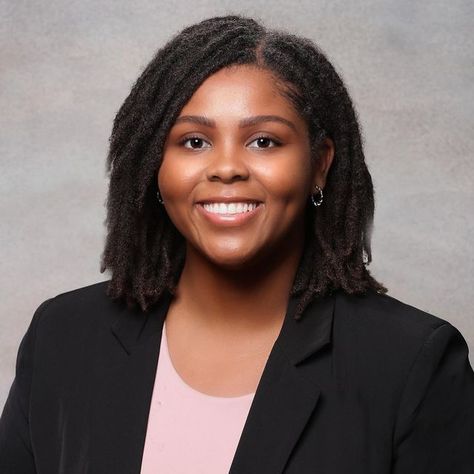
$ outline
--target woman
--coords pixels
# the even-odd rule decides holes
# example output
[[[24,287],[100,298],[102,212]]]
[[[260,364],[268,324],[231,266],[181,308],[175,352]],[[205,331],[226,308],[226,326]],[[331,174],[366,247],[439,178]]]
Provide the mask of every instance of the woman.
[[[111,270],[112,279],[56,296],[40,304],[19,349],[16,374],[0,423],[0,471],[4,473],[260,473],[388,474],[474,472],[474,378],[464,337],[449,322],[393,299],[365,268],[371,260],[370,239],[374,206],[372,180],[365,164],[356,114],[342,81],[322,52],[308,39],[268,29],[249,18],[235,15],[208,19],[185,29],[160,49],[138,80],[115,118],[108,162],[111,171],[107,221],[108,231],[101,271]]]

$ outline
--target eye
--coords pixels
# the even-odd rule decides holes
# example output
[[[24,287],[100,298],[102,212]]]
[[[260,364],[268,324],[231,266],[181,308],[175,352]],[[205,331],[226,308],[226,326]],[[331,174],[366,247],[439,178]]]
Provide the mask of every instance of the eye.
[[[277,147],[281,145],[281,142],[278,141],[268,136],[262,135],[253,140],[251,143],[256,142],[260,145],[262,145],[263,146],[251,147],[252,148],[264,148],[262,149]],[[273,143],[273,145],[269,145],[269,143]]]
[[[207,147],[201,147],[202,143],[209,143],[207,142],[203,138],[196,136],[190,136],[182,139],[179,143],[181,145],[185,147],[185,148],[197,150]],[[188,143],[189,141],[190,145],[191,146],[186,146],[187,141]]]

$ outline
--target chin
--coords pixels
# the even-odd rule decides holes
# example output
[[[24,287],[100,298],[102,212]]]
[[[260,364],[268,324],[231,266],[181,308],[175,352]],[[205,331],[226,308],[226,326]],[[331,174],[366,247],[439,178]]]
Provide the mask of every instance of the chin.
[[[210,253],[206,254],[206,258],[210,261],[215,265],[229,270],[240,270],[245,268],[250,267],[254,264],[256,260],[255,255],[243,255],[242,251],[237,250],[235,251],[224,252],[218,253]]]

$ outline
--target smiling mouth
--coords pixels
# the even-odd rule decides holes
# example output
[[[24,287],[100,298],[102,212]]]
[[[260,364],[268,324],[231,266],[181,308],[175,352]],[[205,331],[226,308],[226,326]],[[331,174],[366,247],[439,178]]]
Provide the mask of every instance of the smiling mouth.
[[[261,202],[249,203],[245,203],[198,203],[197,207],[199,212],[207,221],[207,222],[216,226],[226,226],[235,227],[243,225],[254,220],[257,216],[261,214],[261,209],[264,207]]]
[[[252,203],[246,202],[224,203],[219,203],[199,203],[207,212],[214,214],[223,215],[231,215],[248,213],[253,211],[262,203],[256,202]]]

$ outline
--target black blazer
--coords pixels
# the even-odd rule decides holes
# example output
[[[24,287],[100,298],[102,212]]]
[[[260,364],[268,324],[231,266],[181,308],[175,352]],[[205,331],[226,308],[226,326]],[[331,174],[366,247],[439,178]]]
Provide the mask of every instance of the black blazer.
[[[389,296],[370,292],[362,297],[338,292],[312,303],[299,322],[292,318],[296,299],[290,297],[283,327],[269,356],[245,424],[230,470],[231,474],[470,474],[474,473],[474,374],[468,359],[468,347],[461,333],[447,321],[405,304]],[[139,474],[163,324],[171,297],[167,293],[150,314],[133,311],[105,296],[106,281],[49,298],[39,306],[19,347],[15,376],[0,422],[0,473],[5,474]]]

